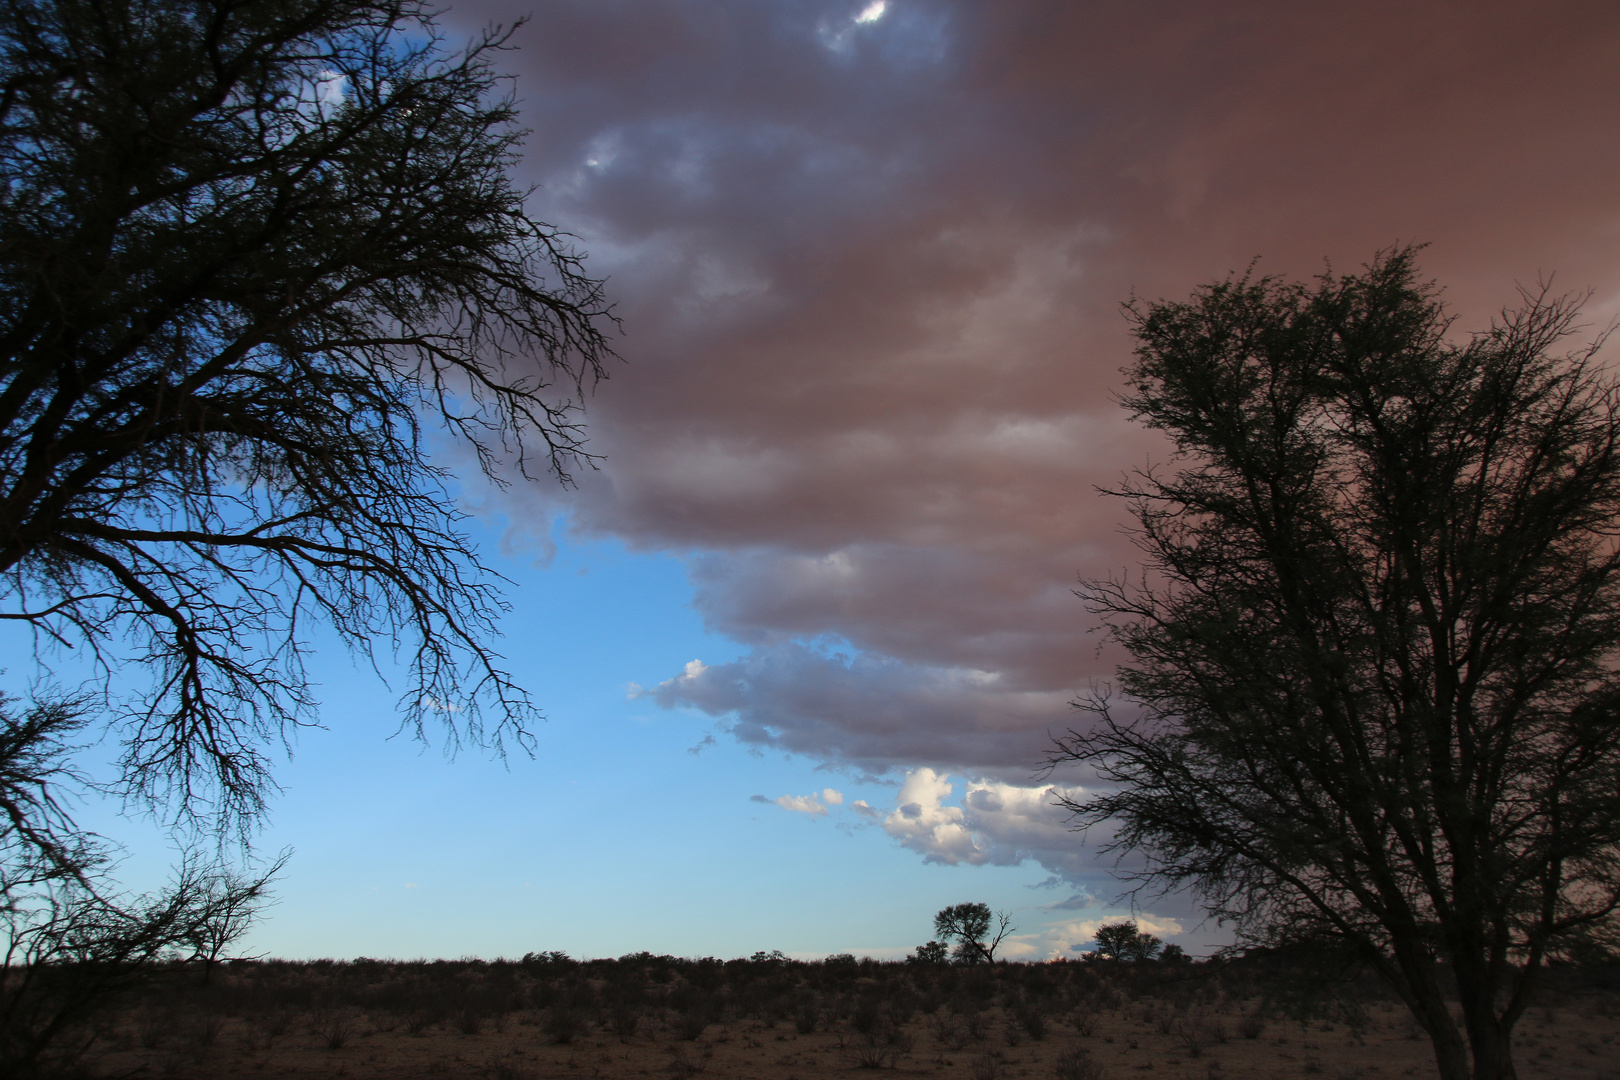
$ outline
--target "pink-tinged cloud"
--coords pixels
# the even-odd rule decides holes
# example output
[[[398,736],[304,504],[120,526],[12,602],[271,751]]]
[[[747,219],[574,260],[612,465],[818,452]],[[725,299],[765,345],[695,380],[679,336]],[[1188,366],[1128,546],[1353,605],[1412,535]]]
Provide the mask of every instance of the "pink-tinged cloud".
[[[739,739],[866,771],[931,769],[1026,783],[1052,730],[1076,720],[1065,702],[1111,667],[1072,588],[1077,576],[1120,572],[1134,562],[1119,506],[1094,490],[1165,452],[1111,402],[1131,346],[1117,305],[1130,296],[1178,296],[1261,255],[1260,269],[1297,275],[1353,267],[1395,241],[1431,241],[1424,263],[1475,327],[1541,272],[1570,288],[1593,287],[1597,323],[1620,311],[1620,7],[1609,3],[1373,2],[1358,4],[895,0],[863,22],[869,3],[690,0],[565,0],[540,4],[514,55],[539,211],[580,233],[619,303],[627,362],[591,402],[592,445],[607,461],[567,502],[526,490],[513,503],[535,523],[565,510],[578,530],[687,556],[704,618],[752,652],[665,682],[657,700],[713,715]],[[457,19],[511,18],[519,7],[459,5]]]

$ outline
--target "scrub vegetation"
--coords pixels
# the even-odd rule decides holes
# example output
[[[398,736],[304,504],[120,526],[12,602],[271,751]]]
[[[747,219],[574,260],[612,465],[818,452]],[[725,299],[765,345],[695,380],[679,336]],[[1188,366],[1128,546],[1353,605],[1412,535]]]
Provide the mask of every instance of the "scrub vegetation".
[[[773,953],[726,961],[640,954],[583,962],[552,951],[512,961],[233,961],[205,980],[193,964],[169,967],[163,983],[129,993],[94,1025],[80,1065],[85,1074],[406,1077],[688,1076],[809,1078],[872,1070],[943,1077],[1159,1078],[1432,1076],[1426,1044],[1398,1001],[1368,972],[1305,977],[1295,958],[1270,954],[1205,962],[1087,960],[1045,963],[878,962],[845,955],[804,963]],[[1620,968],[1559,968],[1546,974],[1544,1000],[1526,1024],[1524,1077],[1613,1077],[1611,1058],[1620,1047]]]

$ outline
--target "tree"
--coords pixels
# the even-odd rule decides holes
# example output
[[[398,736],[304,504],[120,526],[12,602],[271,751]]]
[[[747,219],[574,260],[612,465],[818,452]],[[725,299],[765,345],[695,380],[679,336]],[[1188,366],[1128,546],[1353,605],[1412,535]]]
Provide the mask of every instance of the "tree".
[[[1138,962],[1154,960],[1159,954],[1162,942],[1155,936],[1140,930],[1134,921],[1125,921],[1117,923],[1103,925],[1096,930],[1097,953],[1107,959],[1127,962]]]
[[[931,940],[915,948],[913,955],[906,957],[907,961],[911,963],[933,965],[946,963],[949,958],[949,949],[946,943],[936,940]]]
[[[530,216],[508,174],[522,134],[490,63],[509,33],[495,28],[458,51],[448,46],[420,0],[3,0],[0,12],[0,410],[0,568],[11,605],[0,617],[28,623],[41,641],[83,646],[108,672],[131,661],[151,673],[150,689],[111,717],[122,733],[126,793],[188,813],[204,806],[222,821],[251,821],[271,784],[265,749],[315,713],[301,661],[309,622],[323,621],[361,654],[389,642],[409,659],[403,723],[420,736],[428,720],[448,722],[451,741],[525,742],[534,711],[488,644],[503,604],[461,531],[448,469],[427,453],[436,431],[492,479],[548,471],[564,481],[586,457],[576,409],[590,382],[602,375],[612,317],[565,235]]]
[[[29,625],[40,652],[54,643],[92,657],[106,677],[0,716],[0,925],[9,944],[0,999],[0,1055],[20,1070],[105,995],[172,954],[213,962],[241,934],[273,875],[233,872],[217,859],[187,859],[159,895],[121,900],[107,877],[108,845],[76,828],[58,792],[74,783],[71,738],[86,726],[115,732],[123,743],[116,791],[178,824],[247,835],[273,785],[267,751],[315,713],[302,662],[311,622],[323,622],[367,658],[378,641],[406,655],[403,725],[421,737],[429,720],[445,723],[450,743],[526,744],[534,710],[489,644],[503,603],[461,530],[448,460],[428,453],[435,437],[494,481],[569,473],[587,460],[577,409],[608,358],[612,316],[565,234],[532,217],[509,175],[522,134],[491,64],[510,32],[494,28],[458,50],[447,43],[421,0],[0,0],[0,440],[0,617]],[[114,697],[112,678],[145,668],[151,683],[134,697]]]
[[[1005,912],[993,912],[984,903],[963,903],[942,909],[935,917],[935,933],[939,938],[958,942],[952,953],[959,962],[969,964],[995,962],[994,954],[1000,943],[1016,929]]]
[[[1104,686],[1082,702],[1094,723],[1059,740],[1050,763],[1081,763],[1096,771],[1096,797],[1065,800],[1078,829],[1111,823],[1110,851],[1142,855],[1141,885],[1190,889],[1248,945],[1307,943],[1344,950],[1386,978],[1432,1041],[1442,1077],[1512,1077],[1511,1033],[1549,956],[1613,938],[1620,895],[1620,572],[1620,392],[1587,348],[1562,356],[1554,351],[1576,328],[1578,302],[1535,291],[1487,331],[1458,340],[1435,286],[1419,279],[1411,248],[1383,253],[1360,273],[1306,284],[1248,275],[1204,287],[1188,301],[1129,305],[1138,344],[1123,404],[1174,443],[1177,468],[1142,472],[1115,493],[1129,501],[1147,568],[1139,580],[1088,581],[1080,591],[1130,658],[1118,671],[1119,705]],[[1447,1011],[1447,985],[1461,995],[1461,1028]]]
[[[0,698],[0,960],[0,1071],[10,1078],[68,1072],[74,1060],[96,1038],[96,1015],[119,993],[157,977],[161,960],[191,960],[208,970],[249,927],[286,855],[261,872],[247,873],[224,866],[218,859],[187,854],[166,888],[152,895],[121,899],[109,891],[107,844],[77,827],[64,808],[82,779],[68,761],[77,748],[71,740],[83,726],[86,700],[59,699],[18,714]]]

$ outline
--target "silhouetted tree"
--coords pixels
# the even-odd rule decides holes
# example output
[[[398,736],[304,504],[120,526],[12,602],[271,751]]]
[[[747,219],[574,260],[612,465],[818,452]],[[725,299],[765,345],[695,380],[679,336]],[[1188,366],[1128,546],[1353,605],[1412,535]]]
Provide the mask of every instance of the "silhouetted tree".
[[[1095,934],[1098,954],[1108,959],[1129,962],[1139,962],[1153,960],[1159,955],[1162,944],[1159,938],[1151,934],[1141,931],[1134,921],[1124,921],[1099,927]]]
[[[1102,689],[1084,702],[1095,723],[1062,739],[1051,760],[1091,766],[1096,794],[1065,802],[1080,829],[1111,823],[1110,850],[1144,855],[1141,881],[1191,889],[1248,944],[1336,943],[1385,976],[1431,1039],[1445,1079],[1512,1077],[1510,1037],[1547,957],[1580,944],[1613,939],[1620,888],[1620,529],[1620,394],[1588,348],[1566,356],[1553,352],[1573,330],[1577,304],[1540,291],[1486,332],[1457,340],[1434,286],[1419,280],[1410,248],[1382,254],[1363,273],[1302,284],[1247,276],[1204,287],[1190,301],[1131,304],[1138,345],[1124,401],[1135,417],[1173,440],[1177,468],[1144,472],[1116,493],[1130,501],[1148,568],[1141,580],[1089,581],[1081,592],[1131,658],[1118,672],[1126,713]],[[1445,989],[1453,980],[1461,997],[1462,1024],[1453,1021]]]
[[[79,646],[108,676],[146,669],[150,689],[133,700],[113,701],[109,683],[7,712],[0,730],[0,908],[8,950],[0,984],[0,1056],[17,1070],[38,1057],[104,995],[171,954],[213,962],[245,928],[272,875],[234,873],[210,858],[183,862],[168,888],[150,897],[118,898],[106,876],[107,845],[77,829],[56,792],[73,779],[70,738],[86,724],[120,733],[122,794],[196,825],[247,830],[272,785],[267,751],[314,711],[302,663],[310,621],[323,622],[363,655],[379,640],[406,653],[405,726],[421,736],[429,718],[444,722],[451,741],[526,742],[533,709],[488,645],[502,602],[461,531],[449,471],[426,446],[440,432],[493,480],[548,472],[563,481],[585,458],[576,409],[607,358],[611,315],[564,234],[533,218],[509,176],[522,132],[490,62],[509,34],[494,28],[459,50],[448,45],[419,0],[0,0],[0,524],[0,617],[30,625],[38,642]]]
[[[984,903],[964,903],[942,909],[935,917],[935,933],[940,938],[958,942],[952,953],[959,962],[970,964],[982,962],[993,963],[995,950],[1005,938],[1016,929],[1005,912],[993,912]]]
[[[285,863],[285,855],[263,872],[247,873],[227,867],[217,859],[187,855],[164,890],[130,899],[112,894],[106,872],[110,861],[106,843],[79,828],[64,808],[82,781],[69,762],[88,702],[61,697],[17,715],[10,702],[0,699],[0,956],[0,1074],[18,1078],[66,1070],[96,1036],[95,1018],[118,994],[155,978],[160,960],[194,960],[209,968],[250,926],[272,880]]]
[[[460,51],[446,46],[425,4],[412,0],[2,0],[0,7],[0,447],[0,566],[11,619],[28,622],[42,639],[83,645],[109,669],[131,658],[152,674],[151,689],[123,716],[123,775],[131,794],[241,819],[257,813],[270,780],[264,748],[313,714],[302,662],[305,623],[320,620],[364,654],[379,640],[406,651],[405,725],[451,720],[451,738],[525,741],[532,708],[487,645],[501,604],[462,532],[447,471],[428,457],[426,439],[442,429],[491,477],[545,470],[565,480],[583,457],[576,410],[586,386],[603,372],[606,307],[565,236],[531,217],[508,175],[521,134],[489,62],[508,34],[492,29]]]

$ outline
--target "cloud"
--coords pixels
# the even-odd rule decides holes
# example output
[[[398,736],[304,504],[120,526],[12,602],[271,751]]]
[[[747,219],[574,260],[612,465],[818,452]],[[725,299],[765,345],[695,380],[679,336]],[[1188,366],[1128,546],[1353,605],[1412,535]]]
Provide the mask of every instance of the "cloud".
[[[1074,883],[1097,874],[1081,855],[1081,846],[1068,827],[1068,814],[1055,800],[1063,792],[1049,785],[1035,787],[984,780],[967,781],[960,804],[947,803],[956,788],[948,775],[926,767],[909,772],[900,787],[893,810],[883,818],[883,829],[903,846],[923,855],[926,861],[954,865],[1016,865],[1033,858],[1060,880]]]
[[[787,795],[781,796],[774,800],[775,804],[790,811],[817,816],[825,815],[828,811],[826,806],[821,802],[815,794],[805,796],[795,796]]]
[[[785,795],[772,799],[757,794],[750,797],[750,801],[774,804],[789,811],[815,816],[824,816],[829,813],[829,808],[840,806],[844,801],[844,795],[835,789],[828,787],[819,792],[803,796]]]
[[[667,707],[689,707],[726,719],[724,727],[743,743],[794,752],[876,772],[921,761],[946,767],[965,761],[977,761],[982,769],[1001,768],[1014,775],[1025,776],[1043,748],[1044,730],[1034,725],[1065,717],[1067,694],[1035,691],[1007,693],[997,673],[969,669],[929,667],[866,653],[835,652],[789,641],[756,650],[741,660],[717,664],[667,681],[649,691],[654,701]],[[919,714],[928,716],[928,724],[917,723]]]
[[[1425,263],[1472,326],[1542,270],[1597,291],[1596,322],[1620,310],[1620,141],[1598,137],[1620,92],[1620,6],[1592,1],[1440,0],[1315,7],[1272,0],[1152,0],[1123,6],[1042,1],[893,3],[726,4],[715,0],[556,0],[520,34],[516,65],[536,212],[578,232],[625,318],[624,365],[590,400],[591,445],[606,461],[571,493],[515,484],[499,508],[538,536],[562,513],[575,531],[685,558],[705,625],[747,647],[738,661],[686,667],[646,693],[661,705],[706,713],[741,742],[870,773],[977,777],[959,803],[913,798],[920,817],[894,819],[900,840],[926,857],[993,860],[1038,850],[1067,876],[1059,826],[993,784],[1026,789],[1052,732],[1081,720],[1066,703],[1117,664],[1072,589],[1078,578],[1123,573],[1137,563],[1119,504],[1096,491],[1169,450],[1113,403],[1132,344],[1117,305],[1130,296],[1177,297],[1262,255],[1261,270],[1299,275],[1354,266],[1396,240],[1432,240]],[[452,14],[472,27],[522,13],[505,3],[461,3]]]

